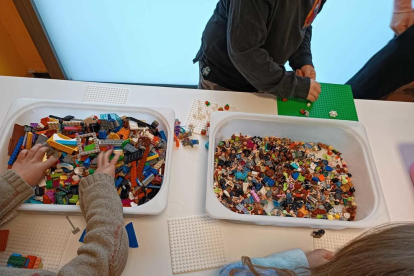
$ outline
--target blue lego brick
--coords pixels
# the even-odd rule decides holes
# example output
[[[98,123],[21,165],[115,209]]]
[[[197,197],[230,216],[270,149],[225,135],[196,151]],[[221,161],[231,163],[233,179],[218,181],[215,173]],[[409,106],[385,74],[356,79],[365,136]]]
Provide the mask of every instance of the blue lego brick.
[[[22,137],[24,136],[20,137],[18,142],[14,150],[13,151],[12,156],[11,154],[10,158],[8,162],[8,165],[13,165],[13,164],[17,158],[18,155],[21,147],[23,145],[24,137]]]
[[[132,222],[131,222],[125,226],[126,231],[127,231],[129,243],[129,247],[132,248],[137,248],[139,247],[138,243],[134,229]]]
[[[160,131],[159,132],[159,133],[162,139],[166,141],[167,143],[167,139],[165,134],[163,130],[162,130]]]
[[[84,238],[86,234],[86,228],[85,228],[80,238],[79,237],[79,242],[83,242],[82,243],[84,242]]]

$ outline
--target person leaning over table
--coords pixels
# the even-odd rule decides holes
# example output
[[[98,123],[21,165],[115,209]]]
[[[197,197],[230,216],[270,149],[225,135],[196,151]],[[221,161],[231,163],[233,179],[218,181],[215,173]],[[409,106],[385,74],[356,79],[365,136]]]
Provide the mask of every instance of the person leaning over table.
[[[202,45],[193,62],[199,62],[200,74],[199,89],[216,90],[229,90],[247,92],[262,92],[271,93],[281,97],[297,97],[313,101],[317,100],[321,91],[321,85],[315,81],[316,75],[312,61],[311,45],[312,29],[311,25],[327,0],[220,0],[202,35]],[[288,72],[283,65],[288,61],[295,72]]]
[[[80,201],[80,207],[87,224],[86,228],[87,232],[84,239],[84,243],[78,250],[78,256],[60,269],[57,275],[120,275],[125,267],[128,256],[128,237],[123,224],[123,210],[121,201],[114,187],[115,165],[120,155],[115,155],[113,159],[109,161],[112,150],[98,154],[98,167],[94,174],[82,179],[79,185]],[[43,177],[46,170],[56,163],[57,159],[51,155],[45,162],[41,162],[48,149],[39,144],[30,149],[21,151],[11,169],[3,173],[0,177],[0,226],[17,215],[16,209],[25,201],[35,194],[32,187],[37,185]],[[53,272],[43,270],[0,267],[0,275],[4,276],[19,275],[34,275],[39,276],[57,274]]]
[[[414,12],[412,4],[412,0],[395,0],[391,27],[395,33],[395,37],[383,48],[370,59],[359,72],[354,75],[346,84],[351,85],[353,92],[354,98],[361,99],[372,99],[374,100],[393,96],[409,101],[414,102],[414,87],[405,91],[399,88],[409,84],[414,85]]]

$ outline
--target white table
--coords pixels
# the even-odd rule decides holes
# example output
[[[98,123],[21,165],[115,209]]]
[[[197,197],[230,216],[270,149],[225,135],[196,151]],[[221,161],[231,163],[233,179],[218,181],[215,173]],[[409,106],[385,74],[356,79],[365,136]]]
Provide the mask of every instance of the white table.
[[[173,150],[171,180],[169,192],[169,203],[166,211],[158,216],[144,216],[137,218],[125,218],[125,223],[133,221],[140,247],[136,249],[131,249],[124,275],[172,275],[167,222],[167,219],[172,218],[204,214],[205,182],[206,177],[207,151],[204,147],[207,138],[200,137],[200,146],[193,149],[180,147]],[[375,161],[392,221],[414,220],[414,188],[408,173],[408,167],[414,160],[414,104],[408,103],[355,100],[360,121],[366,127]],[[104,86],[130,88],[128,104],[171,107],[175,110],[177,118],[185,122],[192,99],[196,98],[235,106],[238,111],[269,114],[277,114],[276,100],[274,96],[245,93],[210,91],[111,84],[97,84]],[[237,261],[243,255],[257,257],[296,247],[308,251],[313,249],[311,229],[288,228],[237,224],[222,220],[221,226],[228,262]],[[0,102],[0,121],[3,121],[8,108],[14,99],[21,98],[36,98],[81,101],[88,86],[95,83],[4,77],[0,77],[0,88],[2,100]],[[16,218],[0,228],[13,230],[15,224],[25,222],[69,225],[63,216],[21,214]],[[80,233],[71,235],[61,263],[61,267],[75,257],[77,248],[81,245],[78,241]],[[82,216],[73,216],[72,220],[77,227],[84,229],[86,224]],[[217,269],[190,273],[185,275],[217,275]],[[339,232],[346,234],[355,234],[362,231],[347,229]]]

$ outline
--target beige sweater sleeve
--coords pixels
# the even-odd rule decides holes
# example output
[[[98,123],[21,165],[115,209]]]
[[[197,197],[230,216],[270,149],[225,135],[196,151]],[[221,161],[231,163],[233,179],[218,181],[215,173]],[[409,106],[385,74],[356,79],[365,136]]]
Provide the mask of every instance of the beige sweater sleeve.
[[[125,267],[128,255],[128,238],[123,221],[123,210],[121,201],[114,187],[114,179],[109,175],[98,173],[83,179],[80,183],[80,207],[87,223],[86,232],[84,243],[78,250],[78,256],[62,268],[57,275],[120,275]]]
[[[11,170],[8,170],[0,176],[0,225],[15,217],[18,213],[16,210],[22,203],[34,195],[34,192],[31,186],[30,186],[17,174]]]

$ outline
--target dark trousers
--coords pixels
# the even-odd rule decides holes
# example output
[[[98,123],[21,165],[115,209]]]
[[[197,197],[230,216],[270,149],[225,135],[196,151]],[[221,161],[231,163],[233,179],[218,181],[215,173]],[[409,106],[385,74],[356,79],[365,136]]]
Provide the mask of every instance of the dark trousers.
[[[346,83],[352,86],[354,98],[359,99],[379,99],[390,94],[402,86],[414,81],[414,25],[399,36],[394,38],[382,49],[370,59],[358,73]]]

